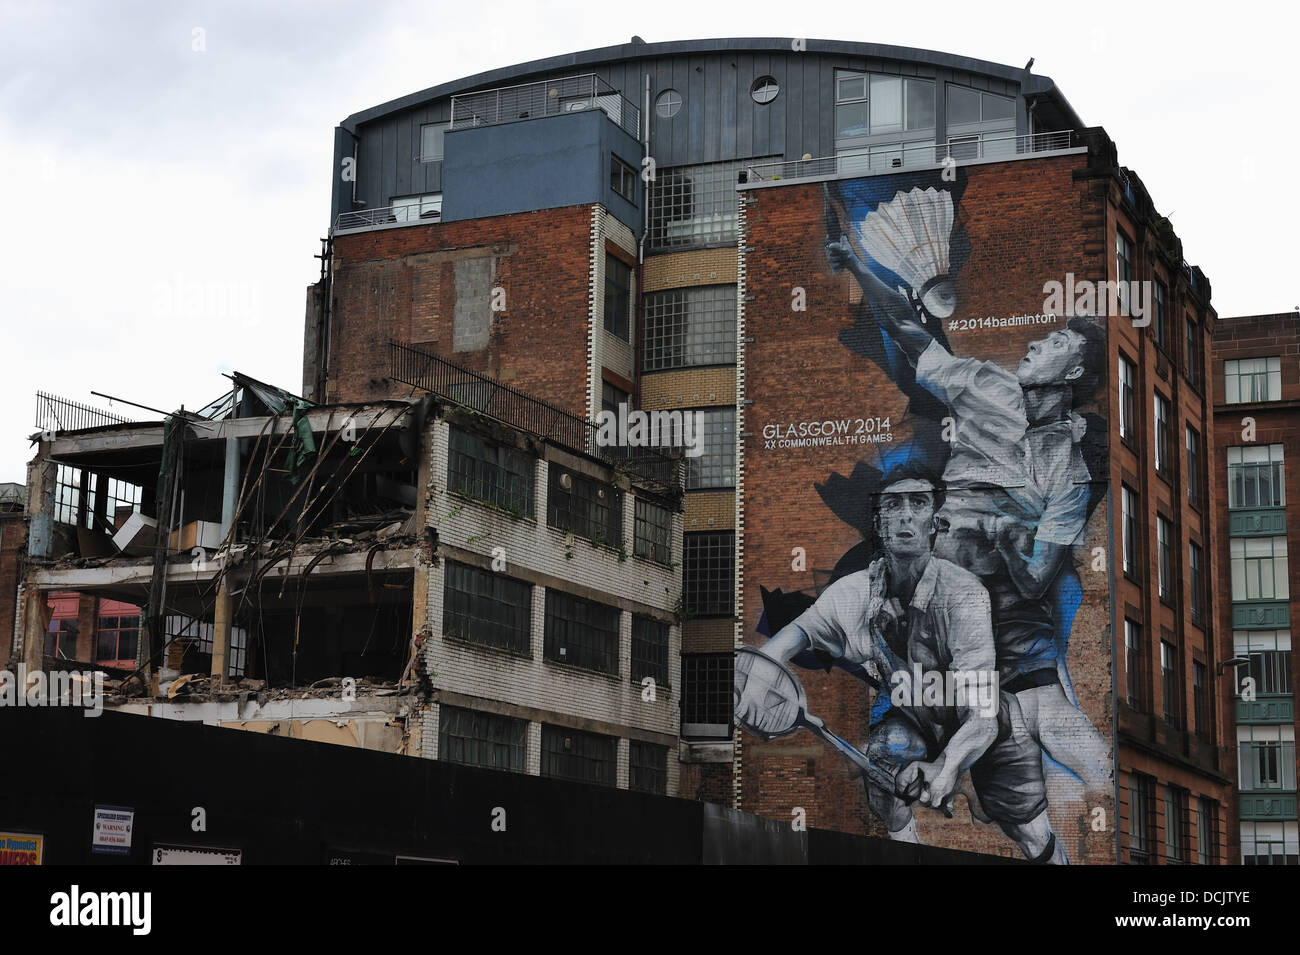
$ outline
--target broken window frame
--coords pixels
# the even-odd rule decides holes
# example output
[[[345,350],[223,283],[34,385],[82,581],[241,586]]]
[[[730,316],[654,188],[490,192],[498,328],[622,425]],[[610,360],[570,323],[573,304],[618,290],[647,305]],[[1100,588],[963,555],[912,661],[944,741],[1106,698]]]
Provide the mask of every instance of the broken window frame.
[[[655,504],[640,497],[636,497],[634,505],[634,556],[651,560],[664,565],[669,565],[672,559],[671,548],[671,536],[672,516],[668,509]]]
[[[617,785],[617,763],[618,737],[591,733],[543,723],[542,728],[540,776],[613,787]]]
[[[449,492],[498,508],[519,517],[530,519],[534,518],[535,474],[534,458],[520,450],[507,447],[463,429],[451,427],[449,431],[447,486]]]
[[[544,656],[547,661],[564,664],[595,672],[617,675],[619,670],[621,612],[618,608],[547,588],[546,594]]]
[[[631,681],[638,684],[646,677],[653,679],[658,687],[668,687],[670,678],[668,664],[670,631],[668,624],[645,616],[633,614],[631,636]]]
[[[667,796],[667,765],[668,747],[637,740],[629,740],[629,790]]]
[[[446,560],[444,573],[443,635],[478,645],[529,656],[531,648],[532,585],[459,562]]]
[[[438,760],[496,770],[523,773],[527,771],[526,748],[528,721],[510,717],[439,704]]]
[[[553,463],[549,468],[547,512],[548,526],[615,548],[622,546],[622,498],[614,486]],[[568,475],[571,485],[568,490],[562,486],[563,475]]]

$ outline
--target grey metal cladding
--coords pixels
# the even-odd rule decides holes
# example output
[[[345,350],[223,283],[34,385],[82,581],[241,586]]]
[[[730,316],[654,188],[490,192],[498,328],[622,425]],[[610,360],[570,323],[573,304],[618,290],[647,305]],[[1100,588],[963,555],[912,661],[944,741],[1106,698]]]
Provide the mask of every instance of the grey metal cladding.
[[[643,112],[643,122],[649,124],[653,155],[659,168],[775,155],[794,160],[805,154],[822,157],[834,153],[834,70],[848,69],[936,79],[939,138],[943,136],[943,83],[950,82],[1003,95],[1016,96],[1022,91],[1051,99],[1052,108],[1069,123],[1078,118],[1049,79],[999,64],[927,50],[840,41],[807,40],[806,52],[793,52],[788,38],[733,39],[626,44],[541,60],[466,77],[354,114],[341,124],[359,137],[357,197],[373,208],[389,205],[392,197],[442,191],[441,162],[419,162],[421,124],[449,120],[451,94],[593,72],[619,90]],[[667,87],[677,89],[683,97],[682,109],[671,120],[657,116],[653,99]],[[780,94],[769,104],[755,104],[749,93],[754,80],[770,73],[780,85]],[[334,213],[350,209],[351,184],[335,179]],[[1028,132],[1023,100],[1017,105],[1019,131]],[[645,111],[643,77],[651,76],[650,108]]]

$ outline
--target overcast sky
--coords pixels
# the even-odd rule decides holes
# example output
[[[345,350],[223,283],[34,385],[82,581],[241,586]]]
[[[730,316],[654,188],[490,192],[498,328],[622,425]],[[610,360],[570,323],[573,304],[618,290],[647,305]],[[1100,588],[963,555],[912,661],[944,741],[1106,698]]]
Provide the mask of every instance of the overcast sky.
[[[1295,274],[1297,195],[1291,177],[1300,151],[1293,25],[1277,22],[1282,3],[1074,4],[768,2],[716,3],[674,0],[623,4],[490,0],[478,3],[170,2],[65,3],[0,1],[0,159],[9,188],[0,211],[0,311],[4,414],[0,419],[0,481],[24,481],[38,389],[108,408],[91,389],[163,409],[197,408],[224,392],[231,368],[299,391],[305,288],[319,276],[319,241],[328,224],[333,127],[353,112],[454,78],[541,57],[626,42],[635,33],[649,42],[747,35],[844,39],[928,48],[1018,66],[1035,57],[1034,72],[1052,76],[1087,125],[1103,125],[1183,239],[1185,256],[1208,274],[1220,316],[1288,311],[1300,304]],[[148,414],[117,405],[127,417]]]

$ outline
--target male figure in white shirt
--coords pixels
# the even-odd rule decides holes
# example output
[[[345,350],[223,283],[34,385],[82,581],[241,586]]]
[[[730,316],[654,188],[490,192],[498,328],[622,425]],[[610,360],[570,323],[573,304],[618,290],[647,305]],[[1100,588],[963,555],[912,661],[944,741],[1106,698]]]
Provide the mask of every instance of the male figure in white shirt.
[[[895,840],[920,842],[910,803],[901,796],[916,791],[922,804],[939,809],[952,799],[967,769],[985,816],[995,820],[1032,861],[1064,863],[1068,861],[1051,828],[1039,747],[1030,735],[1015,697],[998,692],[996,658],[987,591],[974,575],[931,553],[938,492],[932,480],[896,472],[881,487],[875,525],[885,554],[866,569],[846,576],[831,584],[808,609],[759,649],[783,664],[804,650],[820,650],[825,657],[858,665],[874,674],[884,693],[907,682],[903,705],[892,705],[871,728],[866,751],[875,762],[897,768],[895,792],[889,792],[864,777],[870,806]],[[927,698],[911,677],[918,670],[926,674],[954,675],[955,698]],[[751,678],[737,703],[737,717],[751,724],[759,723],[765,688]],[[974,692],[971,684],[985,686],[989,692]]]
[[[843,237],[826,245],[832,266],[848,268],[858,280],[876,321],[912,364],[918,384],[947,405],[954,420],[950,454],[944,473],[946,499],[936,518],[935,553],[978,575],[992,599],[997,662],[1004,691],[1015,694],[1031,732],[1049,756],[1076,774],[1091,793],[1111,792],[1111,770],[1106,741],[1067,694],[1070,684],[1050,594],[1086,524],[1090,474],[1078,446],[1086,425],[1073,409],[1090,395],[1105,367],[1105,335],[1094,322],[1079,318],[1030,345],[1013,374],[992,362],[952,356],[917,318],[906,297],[877,278]]]

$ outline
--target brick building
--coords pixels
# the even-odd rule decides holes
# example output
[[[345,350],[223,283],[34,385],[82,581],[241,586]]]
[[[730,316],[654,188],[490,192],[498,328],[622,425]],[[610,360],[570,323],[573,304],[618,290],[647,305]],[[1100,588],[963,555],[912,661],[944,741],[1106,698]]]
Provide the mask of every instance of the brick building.
[[[951,194],[956,220],[942,219],[945,262],[959,311],[944,311],[917,276],[908,307],[955,322],[944,348],[1010,369],[1055,327],[1045,319],[1047,282],[1124,283],[1125,292],[1079,306],[1104,328],[1105,367],[1070,414],[1076,504],[1087,511],[1043,595],[1026,597],[1044,646],[1053,626],[1060,680],[1050,679],[1047,650],[1033,679],[1070,703],[1056,714],[1088,740],[1090,767],[1042,761],[1052,833],[1074,861],[1211,862],[1227,860],[1233,765],[1223,663],[1232,656],[1209,586],[1221,558],[1212,520],[1220,493],[1209,478],[1208,355],[1202,340],[1215,321],[1207,278],[1183,261],[1179,239],[1101,129],[1086,127],[1050,79],[1021,69],[930,51],[831,40],[733,39],[650,44],[632,42],[468,76],[352,115],[336,129],[331,216],[321,281],[308,291],[303,393],[325,401],[403,397],[408,376],[391,373],[404,347],[448,358],[589,418],[620,406],[698,411],[704,454],[687,460],[683,525],[680,792],[787,820],[802,809],[811,825],[880,832],[861,785],[844,760],[805,734],[761,741],[733,725],[734,648],[761,644],[870,554],[871,518],[848,501],[863,494],[872,507],[891,443],[912,447],[927,406],[888,344],[867,341],[877,305],[826,254],[840,228],[888,288],[906,296],[907,267],[863,248],[862,222],[912,189]],[[864,742],[873,724],[861,682],[816,670],[797,666],[813,710],[852,742]],[[927,841],[1016,856],[1021,851],[996,828],[963,823],[962,808],[951,822],[924,811],[917,822]],[[773,454],[766,429],[836,420],[852,421],[857,441]],[[983,573],[995,600],[1018,601]],[[1004,606],[994,640],[1010,641]]]
[[[1229,842],[1229,862],[1296,865],[1300,856],[1297,832],[1295,748],[1295,677],[1290,608],[1300,584],[1288,556],[1300,543],[1295,524],[1288,520],[1289,506],[1300,496],[1300,475],[1293,463],[1300,452],[1300,315],[1295,312],[1223,319],[1213,327],[1212,358],[1215,446],[1211,469],[1216,492],[1218,592],[1223,595],[1215,616],[1220,632],[1230,636],[1237,680],[1235,712],[1237,807]]]

